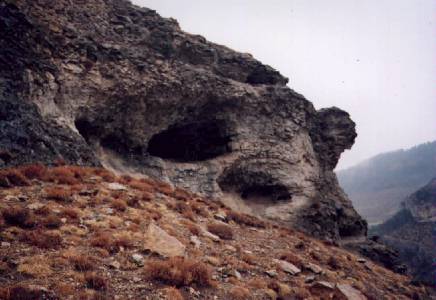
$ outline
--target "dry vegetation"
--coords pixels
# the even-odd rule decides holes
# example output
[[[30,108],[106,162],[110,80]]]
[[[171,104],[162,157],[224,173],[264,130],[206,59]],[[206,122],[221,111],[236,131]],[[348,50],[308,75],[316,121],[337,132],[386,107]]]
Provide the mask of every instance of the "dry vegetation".
[[[61,162],[52,169],[39,164],[0,170],[0,258],[0,299],[114,299],[115,295],[122,299],[145,299],[147,295],[155,299],[232,299],[327,299],[329,294],[341,299],[335,291],[320,290],[313,287],[316,281],[347,284],[360,291],[369,299],[410,299],[425,294],[424,288],[411,285],[408,278],[391,272],[372,263],[360,264],[357,257],[331,244],[321,242],[294,231],[249,215],[234,212],[219,202],[206,199],[163,183],[144,178],[138,179],[128,176],[118,177],[106,170],[68,166]],[[165,258],[144,248],[146,230],[152,222],[186,246],[186,257]],[[302,269],[302,273],[295,276],[288,274],[276,266],[275,259],[287,261]],[[309,263],[316,264],[323,270],[321,274],[315,274],[305,267]],[[126,189],[114,190],[109,187],[110,183],[122,184]],[[205,234],[205,230],[212,233],[212,237]],[[314,282],[306,281],[312,275]]]

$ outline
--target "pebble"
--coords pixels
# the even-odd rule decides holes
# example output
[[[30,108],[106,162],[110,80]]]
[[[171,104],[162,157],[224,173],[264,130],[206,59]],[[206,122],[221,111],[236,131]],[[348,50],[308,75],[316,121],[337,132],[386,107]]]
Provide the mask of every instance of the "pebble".
[[[264,272],[269,276],[273,278],[278,276],[278,275],[277,271],[273,270],[268,270]]]
[[[113,261],[109,263],[109,266],[115,269],[119,269],[121,266],[119,262],[117,261]]]
[[[113,182],[115,183],[109,183],[107,184],[107,188],[114,191],[123,191],[127,190],[127,187],[121,184],[117,183]]]
[[[317,265],[312,263],[307,263],[309,264],[305,265],[305,268],[311,271],[316,274],[321,274],[323,270],[320,266]]]
[[[280,268],[280,269],[289,274],[294,275],[301,273],[301,271],[299,268],[292,264],[288,262],[287,261],[274,259],[274,261]]]
[[[313,275],[308,275],[310,276],[306,276],[305,281],[305,283],[310,283],[314,282],[316,277]]]
[[[366,263],[366,260],[362,258],[358,258],[357,261],[360,263]]]
[[[138,254],[133,254],[132,257],[133,262],[139,266],[143,266],[144,264],[144,257],[142,255]]]
[[[195,247],[196,248],[200,248],[201,244],[201,242],[198,237],[199,236],[194,235],[190,237],[190,241]]]
[[[6,248],[11,246],[12,245],[8,242],[1,242],[1,247],[2,247]]]

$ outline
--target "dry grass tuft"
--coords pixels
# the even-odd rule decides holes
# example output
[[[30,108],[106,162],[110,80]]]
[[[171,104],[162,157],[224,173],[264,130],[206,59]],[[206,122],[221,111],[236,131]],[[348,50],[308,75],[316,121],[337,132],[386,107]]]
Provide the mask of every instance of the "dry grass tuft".
[[[35,226],[37,222],[32,212],[26,208],[19,206],[11,206],[13,207],[9,207],[2,210],[2,214],[3,218],[7,224],[14,226],[17,226],[23,228],[31,228]]]
[[[175,257],[164,261],[152,261],[147,264],[145,268],[145,273],[148,279],[160,281],[166,284],[173,285],[178,287],[183,286],[187,286],[194,284],[204,287],[209,287],[213,285],[211,274],[211,271],[208,266],[201,262],[181,257]]]
[[[236,212],[234,211],[228,211],[227,214],[228,219],[233,221],[241,225],[252,226],[250,227],[266,228],[266,223],[263,221],[253,216]]]
[[[177,288],[173,287],[168,287],[164,289],[165,299],[170,300],[184,300],[184,298],[182,294]]]
[[[102,248],[110,252],[114,252],[115,251],[114,246],[114,240],[111,234],[107,232],[98,232],[91,238],[90,242],[91,246],[96,247]]]
[[[75,255],[68,258],[75,270],[82,272],[91,271],[95,269],[96,267],[96,260],[94,257],[86,255]]]
[[[49,299],[58,299],[53,294],[49,292],[45,289],[39,289],[29,285],[29,286],[19,283],[11,286],[0,288],[0,299],[5,300],[26,300]]]
[[[65,188],[61,187],[50,187],[45,189],[46,197],[48,199],[63,202],[69,202],[72,200],[71,197],[71,191]]]
[[[89,288],[100,291],[106,291],[108,288],[108,280],[104,277],[94,272],[89,272],[85,274],[85,278],[86,286]]]
[[[191,233],[191,234],[199,236],[201,232],[200,227],[196,224],[188,220],[182,220],[181,222]]]
[[[229,292],[229,297],[230,299],[239,300],[246,300],[251,299],[250,295],[251,295],[249,290],[246,288],[239,286],[234,286]]]
[[[23,166],[20,169],[22,174],[27,178],[31,180],[33,179],[37,179],[42,180],[44,177],[47,171],[47,167],[42,164],[38,163],[37,163],[35,164],[34,164]]]
[[[66,207],[68,208],[64,208],[61,212],[61,215],[65,217],[67,217],[71,219],[79,219],[79,218],[81,214],[79,209],[71,207]]]
[[[122,212],[126,211],[127,207],[127,204],[125,200],[121,199],[116,199],[112,201],[111,206],[113,208],[117,210]]]
[[[48,216],[44,218],[42,222],[44,226],[51,229],[55,229],[60,227],[63,224],[61,220],[57,215],[53,214],[49,214]]]
[[[30,183],[28,179],[23,175],[19,169],[3,169],[5,170],[0,170],[0,186],[3,187],[7,188],[17,186],[26,186],[30,185]]]
[[[284,252],[280,253],[279,258],[279,259],[284,260],[295,265],[296,266],[300,268],[302,268],[302,263],[301,259],[291,252],[287,251],[289,252]]]
[[[60,247],[62,243],[62,239],[61,235],[57,232],[47,232],[40,229],[34,230],[36,231],[23,232],[20,238],[21,241],[40,248],[45,249],[56,249]]]
[[[233,239],[233,232],[232,228],[228,225],[221,223],[211,223],[207,225],[207,227],[208,231],[216,235],[225,240],[229,240]]]

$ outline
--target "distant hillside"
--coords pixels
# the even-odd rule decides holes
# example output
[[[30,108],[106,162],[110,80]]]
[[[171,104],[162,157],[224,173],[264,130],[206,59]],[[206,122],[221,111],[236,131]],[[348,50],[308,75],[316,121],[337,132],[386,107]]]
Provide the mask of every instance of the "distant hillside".
[[[436,224],[435,220],[436,188],[436,177],[432,181],[406,199],[403,204],[403,208],[391,218],[381,225],[372,228],[370,234],[380,236],[384,242],[398,251],[401,259],[407,264],[409,270],[415,281],[422,282],[432,285],[434,281],[435,272],[433,262],[435,258],[433,238],[433,231]]]
[[[370,224],[380,223],[386,220],[399,210],[401,201],[424,185],[432,178],[436,176],[436,141],[422,144],[407,150],[401,150],[380,154],[358,165],[342,171],[337,172],[338,178],[341,186],[349,196],[358,212],[367,219]]]

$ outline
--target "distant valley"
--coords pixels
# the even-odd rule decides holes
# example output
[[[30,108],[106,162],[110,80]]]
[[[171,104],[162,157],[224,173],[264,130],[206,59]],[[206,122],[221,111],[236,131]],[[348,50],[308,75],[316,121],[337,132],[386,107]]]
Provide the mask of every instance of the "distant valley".
[[[353,167],[343,170],[337,172],[338,179],[341,186],[351,199],[356,210],[367,220],[370,225],[380,224],[400,210],[401,203],[407,197],[429,182],[432,178],[436,176],[436,141],[425,143],[406,150],[401,150],[380,154]]]

